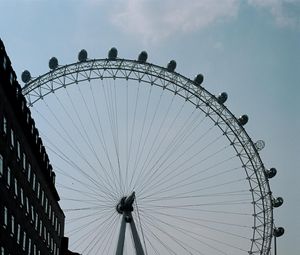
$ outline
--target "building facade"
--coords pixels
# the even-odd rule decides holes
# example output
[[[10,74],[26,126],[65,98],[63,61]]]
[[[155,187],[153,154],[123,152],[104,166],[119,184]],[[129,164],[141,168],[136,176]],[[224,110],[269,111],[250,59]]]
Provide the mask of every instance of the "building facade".
[[[58,255],[65,254],[67,248],[63,241],[65,216],[58,202],[60,198],[55,187],[55,174],[49,161],[49,159],[29,110],[13,69],[3,43],[0,38],[0,255],[18,255],[22,254],[35,255],[45,255],[49,254]]]

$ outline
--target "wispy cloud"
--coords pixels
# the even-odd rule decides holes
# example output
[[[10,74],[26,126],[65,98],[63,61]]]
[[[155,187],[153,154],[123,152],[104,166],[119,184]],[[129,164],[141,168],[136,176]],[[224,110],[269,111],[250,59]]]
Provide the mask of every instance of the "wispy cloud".
[[[123,32],[132,34],[144,41],[158,42],[177,34],[187,34],[207,27],[215,23],[230,20],[238,15],[241,0],[190,0],[186,1],[178,0],[117,0],[111,3],[112,10],[110,18],[114,25],[120,28]],[[281,27],[300,27],[300,20],[299,16],[300,6],[300,0],[249,0],[243,3],[253,7],[257,10],[264,10],[269,11],[274,18],[275,23]],[[88,0],[97,2],[102,0]]]
[[[270,12],[274,18],[277,25],[281,27],[300,27],[300,19],[299,15],[300,9],[300,1],[298,0],[248,0],[248,3],[253,6],[264,9]]]
[[[234,17],[238,13],[239,0],[201,0],[203,1],[195,0],[184,1],[178,0],[166,0],[162,1],[158,0],[129,0],[121,3],[112,17],[112,20],[114,24],[122,28],[123,31],[131,33],[141,37],[143,40],[159,41],[168,37],[173,34],[180,33],[188,33],[205,27],[217,21]]]

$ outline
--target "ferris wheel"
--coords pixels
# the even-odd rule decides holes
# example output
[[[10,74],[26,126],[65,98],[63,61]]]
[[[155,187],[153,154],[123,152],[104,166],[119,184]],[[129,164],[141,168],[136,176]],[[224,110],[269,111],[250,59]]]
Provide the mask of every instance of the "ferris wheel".
[[[275,227],[273,219],[273,209],[282,205],[282,197],[273,197],[268,180],[276,175],[276,168],[266,169],[258,153],[264,146],[263,140],[253,141],[244,128],[248,121],[247,114],[237,118],[225,105],[228,95],[224,92],[216,96],[202,87],[203,77],[200,73],[192,80],[176,72],[176,63],[173,59],[165,68],[147,62],[147,52],[141,52],[137,60],[120,59],[116,48],[111,48],[106,59],[89,59],[86,50],[79,51],[78,62],[60,66],[56,57],[49,60],[50,71],[34,79],[27,70],[22,73],[22,79],[25,85],[22,89],[35,120],[57,176],[57,188],[61,197],[61,205],[66,215],[66,236],[70,237],[70,249],[83,254],[135,254],[139,255],[172,254],[224,254],[228,255],[245,254],[271,254],[271,242],[273,237],[281,236],[285,229]]]

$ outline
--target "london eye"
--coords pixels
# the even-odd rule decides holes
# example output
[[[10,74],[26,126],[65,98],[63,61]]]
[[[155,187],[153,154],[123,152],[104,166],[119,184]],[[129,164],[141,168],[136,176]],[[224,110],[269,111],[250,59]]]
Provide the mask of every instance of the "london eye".
[[[272,238],[282,235],[284,230],[274,226],[273,209],[282,205],[283,199],[272,194],[268,180],[276,175],[276,169],[264,165],[258,152],[265,146],[262,140],[252,140],[245,129],[249,117],[243,113],[236,115],[226,107],[227,93],[213,94],[206,89],[203,76],[199,74],[192,80],[176,72],[176,63],[173,59],[164,67],[149,63],[146,52],[141,52],[136,60],[119,58],[117,50],[112,48],[105,59],[89,59],[86,50],[80,51],[77,62],[61,66],[55,57],[49,61],[50,71],[33,79],[28,71],[23,72],[22,79],[25,84],[22,90],[36,122],[56,175],[56,186],[61,197],[61,205],[66,215],[65,235],[70,237],[70,248],[84,254],[135,254],[139,255],[172,254],[224,254],[228,255],[247,254],[270,254]]]

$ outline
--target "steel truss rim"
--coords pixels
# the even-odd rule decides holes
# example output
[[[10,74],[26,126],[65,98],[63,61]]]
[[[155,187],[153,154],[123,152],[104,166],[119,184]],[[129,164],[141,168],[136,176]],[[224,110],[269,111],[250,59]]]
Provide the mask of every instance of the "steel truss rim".
[[[224,105],[219,103],[214,95],[207,91],[204,87],[197,85],[193,81],[178,73],[169,71],[163,67],[146,62],[146,63],[128,59],[94,59],[81,62],[77,62],[59,67],[31,80],[23,87],[22,92],[26,98],[29,107],[39,100],[61,88],[74,84],[97,79],[118,79],[133,80],[157,86],[170,91],[185,99],[201,110],[205,114],[218,126],[234,148],[244,168],[250,187],[253,202],[253,215],[254,219],[252,244],[249,254],[269,254],[273,232],[273,219],[272,196],[268,180],[265,174],[266,170],[260,157],[255,145],[246,131],[231,111]]]

